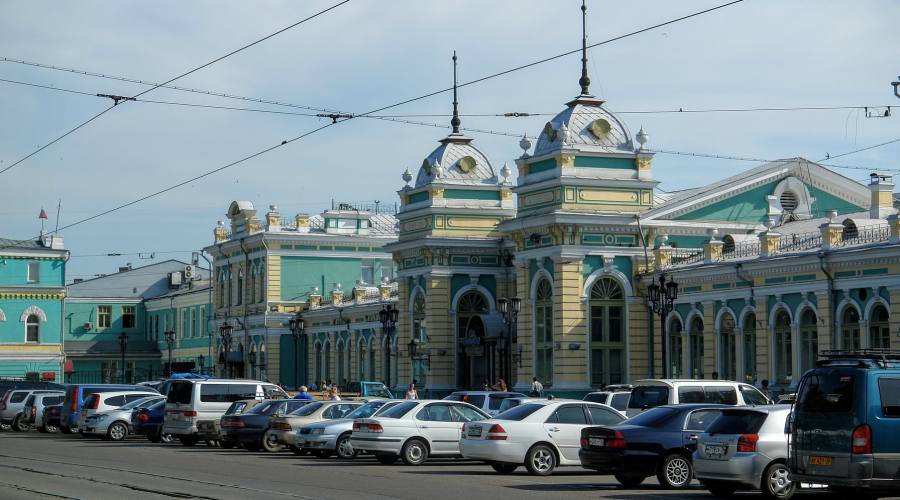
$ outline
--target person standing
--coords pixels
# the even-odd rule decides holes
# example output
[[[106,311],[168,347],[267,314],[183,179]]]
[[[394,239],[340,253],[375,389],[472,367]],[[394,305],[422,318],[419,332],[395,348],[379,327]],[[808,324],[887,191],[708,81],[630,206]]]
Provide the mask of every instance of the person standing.
[[[405,394],[405,399],[408,400],[418,400],[418,395],[416,389],[415,383],[410,383],[407,390]]]
[[[507,392],[508,388],[506,383],[504,379],[500,378],[497,383],[497,390],[501,391],[502,392]]]
[[[295,395],[293,399],[302,400],[311,400],[314,398],[309,394],[308,389],[305,385],[300,387],[300,392],[296,395]]]
[[[335,401],[341,401],[341,398],[339,394],[339,390],[336,386],[332,388],[331,392],[331,396],[330,400]]]
[[[543,386],[537,377],[533,377],[533,379],[530,396],[535,397],[543,397]]]

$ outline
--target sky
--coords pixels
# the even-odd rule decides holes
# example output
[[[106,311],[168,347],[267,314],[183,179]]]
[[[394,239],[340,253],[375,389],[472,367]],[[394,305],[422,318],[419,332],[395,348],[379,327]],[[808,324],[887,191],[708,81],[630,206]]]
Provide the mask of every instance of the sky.
[[[900,103],[889,84],[900,75],[900,3],[894,1],[746,0],[729,7],[588,50],[591,90],[636,133],[641,126],[651,135],[647,147],[662,150],[764,159],[800,156],[818,160],[900,137]],[[177,81],[173,85],[359,114],[451,86],[453,50],[458,52],[461,83],[580,47],[580,3],[576,0],[353,1]],[[138,266],[168,258],[188,260],[191,252],[213,243],[213,228],[233,200],[252,200],[261,215],[274,203],[288,219],[298,212],[319,213],[335,200],[397,202],[405,167],[414,172],[449,129],[357,117],[151,199],[61,231],[71,255],[68,279],[112,272],[128,263]],[[330,123],[328,118],[191,107],[142,102],[125,102],[0,176],[0,237],[26,239],[40,232],[39,210],[47,209],[49,229],[57,223],[56,208],[61,199],[60,226],[70,224],[232,162]],[[335,1],[91,1],[61,2],[0,0],[0,57],[155,82],[166,81],[339,2]],[[518,135],[537,136],[547,120],[579,92],[580,56],[575,54],[459,89],[461,114],[551,113],[532,117],[463,117],[462,126],[501,134],[467,132],[498,169],[521,154]],[[110,105],[108,99],[0,81],[0,171]],[[592,44],[726,2],[719,1],[588,0],[587,36]],[[657,153],[652,172],[667,192],[706,184],[755,166],[754,162]],[[134,95],[151,87],[1,61],[0,78],[93,94]],[[872,169],[900,169],[900,142],[832,160],[858,169],[835,169],[851,179],[864,180]],[[676,109],[897,105],[891,118],[867,118],[862,110],[672,114],[632,112]],[[306,110],[158,88],[140,98],[160,101],[310,113]],[[410,119],[449,127],[450,93],[444,93],[391,109],[381,114],[438,114]]]

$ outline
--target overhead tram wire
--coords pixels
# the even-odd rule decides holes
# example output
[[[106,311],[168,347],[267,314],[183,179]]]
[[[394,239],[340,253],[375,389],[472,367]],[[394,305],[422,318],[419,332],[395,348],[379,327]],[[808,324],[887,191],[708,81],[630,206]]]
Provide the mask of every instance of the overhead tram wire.
[[[389,109],[437,95],[450,91],[454,87],[450,87],[441,90],[428,93],[418,97],[408,99],[392,104],[380,107],[364,113],[351,115],[351,117],[336,119],[332,122],[313,129],[275,145],[268,147],[229,163],[188,179],[104,211],[63,226],[57,230],[63,230],[76,226],[120,210],[193,182],[265,154],[289,144],[303,139],[335,125],[359,117],[367,117],[384,110]],[[745,0],[734,0],[730,2],[625,34],[590,45],[589,48],[606,44],[704,14],[743,2]],[[563,57],[583,50],[578,49],[490,75],[458,85],[457,87],[471,85]]]
[[[121,100],[127,101],[135,99],[159,88],[214,64],[251,47],[291,29],[330,11],[349,2],[351,0],[343,0],[331,6],[277,31],[250,43],[168,80],[160,84],[155,85],[131,97],[105,95],[115,100],[113,104],[44,145],[24,157],[19,159],[0,171],[0,175],[6,172],[68,136],[97,119],[117,106]]]
[[[895,143],[900,142],[900,137],[895,139],[891,140],[878,144],[858,149],[840,154],[836,155],[830,155],[820,161],[823,161],[850,155],[869,150]]]
[[[798,161],[797,159],[782,159],[776,160],[750,157],[725,155],[706,153],[676,151],[660,149],[648,149],[648,151],[654,153],[715,159],[764,163],[772,163],[783,162],[788,163]],[[824,163],[817,161],[816,163],[827,167],[843,169],[873,171],[875,170],[900,172],[900,169],[883,169],[870,167]],[[881,146],[900,141],[900,137],[896,140],[879,145]]]

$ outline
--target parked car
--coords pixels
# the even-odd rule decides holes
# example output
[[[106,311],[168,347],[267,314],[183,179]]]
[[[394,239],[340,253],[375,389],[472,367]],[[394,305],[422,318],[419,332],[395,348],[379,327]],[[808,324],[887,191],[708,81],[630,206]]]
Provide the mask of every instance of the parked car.
[[[381,382],[365,381],[359,382],[350,382],[341,393],[342,397],[378,398],[393,399],[394,396],[388,387]]]
[[[165,413],[165,399],[163,398],[146,407],[134,408],[131,415],[132,433],[146,436],[149,441],[156,443],[170,443],[174,438],[169,434],[164,434],[162,430]]]
[[[366,402],[361,400],[359,401],[312,401],[295,411],[289,414],[273,418],[270,427],[270,433],[273,439],[280,445],[290,447],[296,447],[303,436],[299,435],[299,431],[305,425],[325,420],[331,420],[343,418],[348,414]],[[290,449],[295,452],[294,448]]]
[[[502,413],[510,409],[529,402],[536,401],[547,401],[547,398],[535,397],[512,397],[510,398],[506,398],[502,400],[498,413]]]
[[[256,405],[249,411],[235,415],[223,415],[220,421],[220,434],[221,440],[233,442],[249,451],[257,452],[261,449],[268,452],[282,451],[283,445],[279,444],[270,430],[270,423],[273,417],[284,415],[294,411],[311,402],[310,400],[302,400],[288,399],[286,400],[269,400]]]
[[[33,393],[28,396],[23,411],[25,425],[33,427],[44,433],[49,432],[55,432],[56,428],[49,429],[44,421],[44,408],[47,406],[60,405],[64,400],[64,392],[53,392],[51,393]]]
[[[142,390],[118,390],[98,392],[91,394],[85,401],[79,415],[78,427],[80,434],[83,430],[88,418],[95,414],[99,414],[118,409],[130,403],[153,396],[160,396],[158,393],[149,389]]]
[[[7,391],[0,402],[0,422],[10,426],[13,430],[21,432],[28,430],[29,426],[24,417],[24,408],[29,396],[33,394],[62,394],[59,390],[36,389],[12,389]]]
[[[462,426],[468,422],[484,420],[490,417],[487,413],[471,404],[449,400],[420,400],[418,401],[405,401],[389,409],[375,417],[355,419],[350,444],[354,449],[373,453],[381,464],[393,464],[401,457],[407,465],[421,465],[431,456],[460,457],[459,443]]]
[[[631,395],[631,389],[607,389],[607,390],[588,393],[583,399],[584,401],[593,402],[604,404],[614,408],[619,411],[626,412]]]
[[[218,421],[233,402],[246,399],[288,399],[287,394],[278,386],[267,382],[239,379],[185,379],[171,381],[169,386],[163,432],[174,435],[184,446],[193,446],[200,440],[215,441],[219,439]]]
[[[693,456],[695,476],[715,497],[727,497],[742,489],[760,489],[764,497],[787,500],[793,496],[797,485],[789,479],[787,465],[788,441],[786,423],[791,411],[791,405],[775,405],[750,408],[728,408],[699,436],[697,448]]]
[[[107,440],[118,441],[124,440],[131,432],[132,416],[134,409],[148,407],[165,398],[157,393],[153,396],[147,396],[129,401],[123,405],[115,408],[90,414],[84,419],[82,428],[80,430],[84,436],[100,436]],[[126,393],[120,396],[112,396],[107,398],[103,392],[90,396],[105,399],[104,404],[109,400],[115,398],[133,398],[137,393],[132,394]]]
[[[591,425],[613,425],[625,420],[624,414],[606,405],[588,402],[559,400],[542,400],[528,402],[484,421],[464,423],[459,442],[459,449],[464,458],[488,462],[499,473],[510,474],[523,464],[530,474],[542,476],[550,475],[559,466],[580,465],[578,453],[582,428]]]
[[[329,457],[333,452],[338,458],[347,459],[356,457],[360,451],[353,448],[350,441],[354,420],[358,418],[367,418],[377,416],[384,411],[400,403],[403,400],[375,400],[358,407],[343,417],[338,419],[326,420],[306,425],[300,428],[299,435],[302,439],[298,439],[297,448],[301,454],[310,452],[319,457],[324,458]]]
[[[815,368],[806,372],[800,380],[791,421],[789,468],[794,481],[826,484],[848,498],[874,497],[880,495],[896,496],[900,488],[897,472],[900,468],[900,355],[897,351],[866,350],[857,352],[822,352]]]
[[[720,414],[725,405],[682,404],[657,407],[616,425],[583,428],[581,432],[581,448],[578,453],[583,467],[595,470],[603,474],[612,474],[622,485],[630,487],[637,486],[654,473],[664,488],[683,488],[689,485],[693,477],[692,455],[696,447],[697,438]]]
[[[46,406],[44,407],[42,421],[44,426],[37,429],[42,432],[54,433],[58,431],[60,426],[60,419],[62,412],[62,404],[56,404],[58,405]]]
[[[80,416],[80,412],[86,398],[95,393],[106,391],[114,391],[135,390],[143,392],[154,392],[145,386],[133,385],[109,384],[74,384],[66,387],[65,391],[65,402],[62,409],[60,428],[61,432],[67,434],[78,430],[78,423]]]
[[[626,411],[627,417],[632,417],[648,409],[658,406],[680,404],[694,404],[761,405],[773,404],[762,392],[751,385],[737,382],[720,380],[660,379],[649,379],[635,382],[634,387],[631,393]]]
[[[218,443],[223,448],[229,449],[238,446],[236,442],[229,440],[222,436],[221,427],[221,418],[231,415],[239,415],[248,412],[257,405],[264,402],[264,400],[250,399],[234,401],[228,408],[220,419],[214,422],[214,424],[219,436]]]
[[[465,402],[474,406],[491,415],[495,415],[499,413],[502,402],[504,399],[516,397],[526,397],[526,395],[521,393],[515,392],[479,391],[458,391],[452,393],[444,398],[444,400]]]

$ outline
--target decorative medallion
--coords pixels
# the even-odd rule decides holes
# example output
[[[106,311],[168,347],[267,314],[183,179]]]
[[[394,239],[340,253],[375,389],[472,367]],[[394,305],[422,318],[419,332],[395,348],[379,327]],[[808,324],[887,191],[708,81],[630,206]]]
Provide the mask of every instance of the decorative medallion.
[[[601,139],[605,137],[611,130],[611,124],[606,120],[601,118],[593,121],[590,125],[590,131],[596,138]]]
[[[549,141],[554,142],[557,136],[557,133],[553,126],[551,122],[547,122],[544,127],[543,131]]]
[[[470,156],[464,156],[458,161],[458,165],[461,171],[465,173],[473,172],[476,166],[476,162],[474,158]]]

